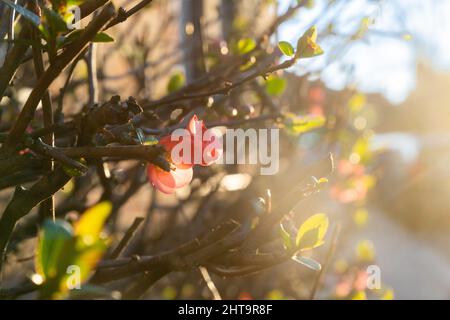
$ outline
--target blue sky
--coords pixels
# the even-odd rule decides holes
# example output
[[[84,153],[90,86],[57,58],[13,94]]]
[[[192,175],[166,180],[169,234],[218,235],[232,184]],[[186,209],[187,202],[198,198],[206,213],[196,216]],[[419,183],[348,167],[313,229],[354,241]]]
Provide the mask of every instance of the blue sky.
[[[333,28],[338,35],[324,39],[319,37],[318,41],[325,51],[326,55],[310,60],[304,60],[294,67],[297,72],[311,71],[325,81],[330,88],[341,89],[349,84],[354,85],[363,92],[381,92],[393,103],[401,103],[416,86],[416,65],[418,60],[427,60],[436,70],[450,71],[450,0],[336,0],[331,9],[325,9],[329,0],[317,0],[313,9],[303,9],[292,19],[282,25],[278,34],[279,40],[287,40],[294,44],[298,38],[308,27],[315,23],[322,32],[332,20]],[[361,19],[366,16],[374,20],[363,40],[353,41],[343,51],[343,47],[349,35],[353,34],[360,27]],[[279,12],[284,12],[294,0],[280,0]],[[407,41],[402,37],[410,33],[412,40]]]

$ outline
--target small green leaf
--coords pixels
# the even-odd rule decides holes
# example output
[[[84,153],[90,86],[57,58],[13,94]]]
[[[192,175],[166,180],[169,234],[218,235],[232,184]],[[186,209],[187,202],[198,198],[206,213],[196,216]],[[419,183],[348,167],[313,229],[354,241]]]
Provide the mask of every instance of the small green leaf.
[[[77,247],[81,247],[88,246],[95,244],[98,240],[104,224],[111,211],[112,207],[111,203],[107,201],[103,201],[85,211],[80,219],[76,224],[74,228],[74,233],[79,239]]]
[[[299,256],[293,256],[292,259],[293,260],[300,264],[301,264],[315,271],[320,271],[321,269],[321,264],[315,260],[311,258],[307,257]]]
[[[171,77],[168,83],[167,88],[168,92],[171,93],[176,91],[180,89],[185,83],[185,77],[183,73],[181,72],[175,72]]]
[[[66,222],[62,220],[57,220],[54,222],[49,220],[43,223],[43,227],[40,232],[36,255],[36,272],[46,280],[50,279],[54,279],[60,276],[65,270],[65,262],[71,258],[70,252],[73,251],[73,231],[71,226]]]
[[[281,52],[285,55],[289,57],[293,57],[295,54],[295,52],[293,46],[288,42],[284,41],[280,41],[278,44],[278,46]]]
[[[114,39],[110,36],[107,34],[103,32],[99,32],[101,33],[97,33],[92,40],[92,42],[106,43],[107,42],[114,42]]]
[[[281,95],[284,91],[286,87],[286,81],[284,78],[278,77],[271,77],[266,81],[265,88],[266,91],[269,95],[273,96],[277,96]]]
[[[237,45],[238,53],[243,54],[245,54],[251,51],[256,47],[256,43],[253,39],[249,38],[245,38],[239,40]]]
[[[61,15],[57,12],[53,10],[46,8],[45,7],[43,11],[45,20],[44,18],[43,24],[47,26],[51,37],[55,37],[61,33],[67,32],[68,28],[66,23]]]
[[[98,239],[95,243],[83,248],[77,252],[77,255],[73,261],[73,265],[77,265],[80,269],[80,281],[85,282],[89,277],[92,271],[100,260],[108,247],[108,242],[102,239]]]
[[[298,40],[297,47],[296,58],[309,58],[317,56],[323,54],[324,52],[321,47],[317,43],[317,27],[313,26],[305,32],[303,36]]]
[[[360,25],[356,33],[353,35],[352,40],[362,39],[369,29],[370,25],[373,24],[373,20],[369,17],[365,17],[361,19]]]
[[[325,124],[326,120],[323,116],[310,116],[312,115],[304,116],[298,116],[292,113],[285,114],[284,124],[287,130],[294,135],[298,135],[315,129],[320,128]]]
[[[68,0],[66,2],[68,7],[69,6],[75,6],[81,4],[87,0]]]
[[[320,213],[312,216],[305,221],[301,226],[298,231],[296,239],[296,245],[298,249],[303,250],[308,250],[320,246],[325,242],[323,240],[327,231],[329,222],[328,221],[328,217],[324,214]]]
[[[0,0],[1,1],[15,10],[36,26],[38,26],[40,23],[40,18],[36,14],[25,8],[9,0]]]
[[[294,135],[298,135],[315,129],[320,128],[326,123],[326,119],[322,116],[310,116],[312,115],[304,116],[298,116],[292,113],[286,113],[284,123],[287,130]]]

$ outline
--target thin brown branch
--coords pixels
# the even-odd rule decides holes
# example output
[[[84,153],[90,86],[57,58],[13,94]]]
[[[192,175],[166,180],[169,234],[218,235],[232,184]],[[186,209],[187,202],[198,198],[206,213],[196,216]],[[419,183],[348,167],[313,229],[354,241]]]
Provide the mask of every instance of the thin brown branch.
[[[109,257],[111,259],[117,259],[125,249],[130,241],[133,237],[141,224],[145,219],[142,217],[136,217],[133,223],[127,231],[117,246],[114,250]]]
[[[43,113],[43,124],[45,129],[53,125],[53,116],[52,103],[50,94],[48,90],[46,90],[41,100]],[[42,76],[45,71],[41,47],[35,43],[32,47],[33,51],[34,64],[36,73],[38,79]],[[40,212],[39,212],[41,217],[52,217],[55,221],[54,200],[52,196],[41,203]],[[53,133],[49,133],[43,137],[43,141],[50,146],[54,146],[54,137]],[[37,28],[33,28],[33,40],[39,44],[40,39],[39,32]],[[53,170],[54,164],[51,158],[45,164],[45,170],[49,172]]]
[[[125,21],[130,17],[138,12],[144,8],[153,1],[151,0],[143,0],[130,9],[128,10],[122,9],[124,8],[119,8],[118,12],[116,17],[110,21],[110,22],[105,28],[105,30]]]
[[[56,148],[55,149],[69,157],[74,158],[82,158],[91,159],[107,157],[114,157],[124,159],[140,159],[152,162],[156,162],[160,156],[163,150],[160,146],[134,145],[128,146],[96,146],[98,147],[90,146],[78,147]]]
[[[205,98],[215,95],[228,95],[231,90],[259,77],[264,77],[271,73],[291,67],[295,63],[297,59],[293,58],[284,62],[280,64],[263,68],[258,69],[246,76],[233,82],[229,81],[225,81],[217,88],[209,91],[197,93],[184,93],[177,95],[173,96],[169,96],[153,102],[149,102],[148,104],[144,105],[144,109],[153,109],[160,106],[188,100],[194,100],[198,99]]]
[[[38,137],[33,144],[29,146],[32,150],[50,159],[53,159],[71,168],[74,168],[82,173],[87,172],[87,167],[81,163],[77,161],[72,159],[63,153],[59,151],[59,149],[48,145],[42,142]]]

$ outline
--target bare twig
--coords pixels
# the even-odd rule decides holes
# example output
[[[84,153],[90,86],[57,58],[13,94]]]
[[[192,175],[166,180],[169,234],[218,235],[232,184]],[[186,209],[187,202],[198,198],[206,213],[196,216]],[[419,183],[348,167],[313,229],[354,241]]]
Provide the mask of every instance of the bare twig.
[[[109,257],[111,259],[115,259],[119,257],[128,244],[135,234],[137,230],[141,224],[145,219],[142,217],[136,217],[133,223],[127,231],[117,246],[114,250]]]
[[[119,8],[117,16],[112,20],[110,22],[105,28],[105,30],[125,21],[130,17],[138,12],[144,8],[153,1],[151,0],[143,0],[136,4],[135,6],[128,10],[122,9],[124,8]]]
[[[38,79],[42,76],[45,70],[44,65],[41,48],[38,44],[40,39],[39,32],[37,28],[33,28],[33,38],[37,43],[32,46],[33,51],[34,63],[36,74]],[[49,91],[46,90],[41,100],[42,104],[43,116],[43,122],[44,128],[52,127],[53,121],[53,116],[52,103]],[[52,217],[55,221],[54,200],[52,196],[41,203],[40,214],[43,218],[47,216]],[[50,146],[54,146],[54,137],[51,132],[43,137],[43,141]],[[45,167],[46,171],[52,171],[54,166],[52,159],[49,159],[46,163]]]

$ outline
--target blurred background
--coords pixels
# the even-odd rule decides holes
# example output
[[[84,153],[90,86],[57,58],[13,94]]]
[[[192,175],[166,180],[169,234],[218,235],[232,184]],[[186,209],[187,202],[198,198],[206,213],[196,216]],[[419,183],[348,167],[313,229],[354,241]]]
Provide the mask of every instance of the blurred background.
[[[314,293],[316,298],[361,299],[450,299],[450,40],[450,0],[444,0],[244,0],[154,0],[152,4],[133,19],[132,23],[118,25],[110,32],[116,41],[97,46],[97,70],[99,81],[99,101],[106,101],[114,94],[136,97],[142,104],[164,97],[175,83],[189,84],[199,77],[199,72],[214,72],[234,61],[236,43],[242,39],[252,39],[257,43],[267,42],[266,50],[276,62],[287,61],[276,46],[279,41],[288,41],[294,46],[303,33],[314,24],[318,29],[318,42],[325,52],[322,56],[303,60],[266,80],[260,79],[224,98],[214,97],[219,107],[205,115],[205,120],[232,119],[247,119],[272,107],[296,117],[314,116],[326,119],[322,127],[306,132],[286,122],[250,123],[239,127],[283,127],[280,145],[280,172],[274,176],[260,176],[258,168],[250,165],[230,165],[196,169],[194,181],[171,197],[155,192],[141,171],[131,171],[131,162],[113,163],[110,168],[119,178],[138,182],[127,199],[119,208],[109,228],[122,234],[136,216],[147,216],[147,222],[129,251],[151,254],[185,242],[197,234],[199,229],[231,216],[244,223],[251,223],[260,215],[258,197],[265,195],[269,188],[274,204],[302,177],[312,175],[310,168],[332,153],[335,167],[326,188],[298,205],[293,223],[299,224],[314,213],[323,212],[329,216],[331,226],[326,244],[312,254],[326,268],[320,288]],[[291,261],[254,275],[225,279],[213,274],[213,280],[224,299],[308,299],[311,295],[317,274]],[[148,299],[210,299],[211,295],[197,271],[174,273],[162,279],[146,293]],[[66,217],[80,212],[101,197],[101,186],[98,182],[75,196],[73,189],[82,190],[87,181],[77,177],[58,196],[61,206],[58,214]],[[84,64],[77,64],[65,101],[66,115],[75,114],[88,104],[85,81],[88,71]],[[3,109],[23,104],[35,79],[27,79],[25,68],[17,76],[23,83],[10,98],[1,101]],[[378,265],[382,284],[380,289],[371,290],[366,287],[368,265]],[[21,242],[16,246],[17,256],[23,256],[32,243]],[[50,88],[56,97],[65,79],[60,79]],[[10,195],[10,188],[1,192],[3,207]],[[332,241],[331,234],[337,225],[340,231],[336,241]],[[138,1],[114,1],[127,8]],[[269,102],[254,97],[262,89]],[[196,63],[200,55],[206,69],[201,71]],[[12,263],[6,271],[12,273],[17,265]],[[116,192],[121,195],[128,190],[123,187]],[[21,221],[25,231],[29,221]],[[273,32],[263,37],[273,27]]]

